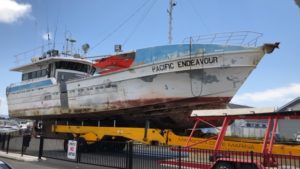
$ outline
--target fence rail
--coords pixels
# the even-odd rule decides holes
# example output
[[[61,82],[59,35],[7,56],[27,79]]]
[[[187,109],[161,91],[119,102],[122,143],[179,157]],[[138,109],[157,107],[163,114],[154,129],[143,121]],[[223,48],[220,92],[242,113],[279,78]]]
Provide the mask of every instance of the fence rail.
[[[148,168],[155,169],[188,168],[193,168],[210,169],[213,165],[220,168],[219,164],[229,168],[249,168],[253,169],[261,167],[272,169],[286,168],[293,169],[300,169],[300,156],[268,154],[250,152],[222,151],[217,151],[204,149],[188,148],[172,146],[166,146],[146,145],[133,142],[117,141],[103,141],[95,143],[88,143],[79,138],[75,139],[77,142],[77,154],[75,159],[69,159],[67,156],[67,140],[51,138],[46,138],[42,137],[38,138],[31,138],[29,146],[24,149],[24,136],[12,136],[5,134],[0,134],[0,149],[9,153],[11,152],[41,157],[53,158],[54,159],[70,161],[76,163],[80,163],[123,169],[144,169]]]

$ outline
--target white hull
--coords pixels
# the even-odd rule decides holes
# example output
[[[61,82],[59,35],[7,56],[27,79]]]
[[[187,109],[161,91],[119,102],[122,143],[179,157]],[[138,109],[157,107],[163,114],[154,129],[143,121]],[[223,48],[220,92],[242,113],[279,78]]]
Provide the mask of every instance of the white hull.
[[[72,115],[87,119],[89,115],[100,118],[115,114],[119,115],[122,114],[126,119],[127,115],[123,110],[137,109],[135,113],[142,113],[151,110],[145,110],[145,106],[158,105],[156,104],[166,105],[173,102],[168,108],[177,107],[189,107],[205,105],[223,106],[228,103],[258,63],[265,53],[262,48],[252,48],[237,52],[228,52],[214,53],[207,55],[199,54],[195,56],[187,56],[183,58],[177,59],[171,57],[168,61],[152,64],[145,64],[140,66],[136,66],[129,69],[109,74],[71,81],[66,82],[67,94],[61,93],[60,84],[56,84],[51,86],[33,89],[28,91],[8,94],[8,104],[10,116],[23,118],[30,117],[41,117],[64,118]],[[187,116],[184,113],[176,112],[176,118],[172,112],[168,112],[171,118],[182,119],[181,115]],[[175,101],[186,100],[186,102],[177,102]],[[184,111],[189,113],[189,110]]]

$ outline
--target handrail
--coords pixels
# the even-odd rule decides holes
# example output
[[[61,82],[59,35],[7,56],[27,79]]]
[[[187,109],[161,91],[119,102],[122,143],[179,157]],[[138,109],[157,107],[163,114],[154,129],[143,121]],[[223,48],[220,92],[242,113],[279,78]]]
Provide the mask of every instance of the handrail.
[[[201,43],[205,44],[205,43],[209,44],[213,44],[232,45],[238,45],[250,47],[255,47],[257,44],[258,39],[264,35],[262,33],[247,31],[240,31],[238,32],[228,32],[211,34],[207,35],[193,36],[185,38],[184,37],[183,43]]]

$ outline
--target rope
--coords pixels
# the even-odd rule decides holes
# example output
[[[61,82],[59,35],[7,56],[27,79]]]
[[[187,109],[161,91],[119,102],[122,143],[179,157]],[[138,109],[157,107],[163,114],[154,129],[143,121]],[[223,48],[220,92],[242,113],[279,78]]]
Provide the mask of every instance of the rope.
[[[145,14],[140,19],[134,27],[134,28],[133,30],[125,40],[122,45],[124,46],[127,42],[132,36],[135,32],[137,29],[141,24],[149,13],[153,7],[154,5],[157,1],[158,0],[154,0],[148,9],[147,9]]]
[[[203,88],[203,82],[202,82],[204,75],[204,71],[203,69],[204,67],[202,63],[202,67],[201,71],[202,69],[201,80],[201,86],[199,94],[195,94],[194,90],[193,89],[193,80],[191,76],[192,76],[192,68],[190,65],[190,81],[191,93],[194,97],[198,97],[202,94]],[[192,52],[192,45],[190,40],[190,47],[189,51],[190,55],[189,53],[190,57],[190,61],[192,59],[192,55],[191,50]],[[196,52],[194,55],[196,56]],[[203,54],[202,57],[204,56]]]
[[[130,20],[145,6],[147,6],[145,5],[151,1],[145,0],[143,4],[142,2],[142,5],[137,8],[133,13],[122,22],[111,32],[100,41],[97,43],[92,47],[91,48],[90,50],[92,50],[101,44],[107,39],[110,37],[116,32],[120,29]]]

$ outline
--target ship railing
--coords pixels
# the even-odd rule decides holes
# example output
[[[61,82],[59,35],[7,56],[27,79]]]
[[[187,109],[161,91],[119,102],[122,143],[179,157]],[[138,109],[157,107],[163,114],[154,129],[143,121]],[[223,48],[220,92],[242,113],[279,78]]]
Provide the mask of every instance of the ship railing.
[[[82,57],[81,55],[74,53],[73,54],[71,50],[65,51],[67,50],[62,51],[54,50],[54,47],[52,43],[50,43],[46,45],[42,45],[32,49],[25,51],[22,52],[15,55],[14,54],[15,60],[15,65],[17,65],[17,66],[26,64],[30,63],[47,58],[48,57],[57,57],[55,56],[64,57]],[[64,45],[61,43],[56,43],[59,45]]]
[[[27,64],[31,62],[32,62],[31,59],[38,56],[42,56],[43,53],[49,48],[51,47],[49,46],[53,44],[51,42],[50,44],[44,45],[39,46],[22,52],[15,55],[14,54],[15,60],[15,65],[19,66],[20,65]]]
[[[57,83],[55,78],[51,77],[50,78],[46,77],[39,77],[41,78],[31,79],[24,81],[12,83],[8,86],[11,87],[15,87],[17,86],[29,84],[42,81],[49,79],[51,80],[53,84],[56,84]]]
[[[232,45],[237,45],[249,47],[256,47],[257,43],[259,38],[263,36],[263,34],[261,33],[249,31],[241,31],[237,32],[230,32],[218,33],[206,35],[194,36],[188,37],[183,40],[183,43],[192,43],[211,44]]]

